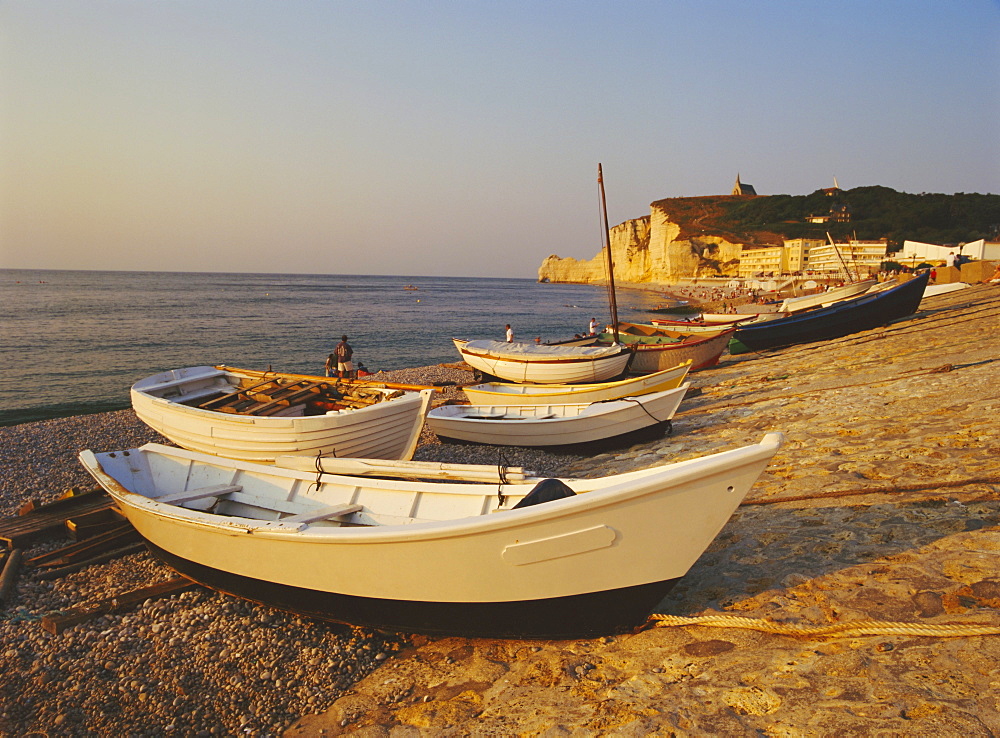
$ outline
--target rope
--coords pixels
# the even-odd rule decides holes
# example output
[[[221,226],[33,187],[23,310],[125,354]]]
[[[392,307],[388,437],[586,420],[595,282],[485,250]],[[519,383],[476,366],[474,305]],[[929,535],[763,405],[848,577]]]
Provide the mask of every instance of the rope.
[[[620,400],[637,403],[641,409],[642,408],[645,413],[658,424],[665,421],[661,421],[649,412],[645,405],[637,398],[631,397],[623,397],[616,400],[610,400],[607,402]]]
[[[926,624],[870,620],[837,623],[826,625],[809,625],[782,623],[761,619],[719,614],[696,616],[679,616],[660,614],[651,614],[647,622],[647,627],[669,627],[699,625],[709,627],[719,627],[738,628],[785,635],[802,636],[827,636],[906,635],[936,637],[962,637],[1000,635],[1000,625],[981,625],[973,623],[952,623]]]
[[[314,483],[307,488],[307,492],[311,490],[315,486],[316,490],[318,491],[320,487],[323,474],[325,473],[321,466],[322,455],[321,451],[317,451],[317,453],[314,462],[317,475]],[[336,458],[335,448],[332,452],[332,456]]]
[[[508,468],[508,465],[504,456],[502,448],[498,448],[498,459],[497,463],[498,471],[498,487],[497,491],[498,503],[498,509],[503,507],[506,500],[506,496],[502,494],[503,486],[509,483],[506,473]]]

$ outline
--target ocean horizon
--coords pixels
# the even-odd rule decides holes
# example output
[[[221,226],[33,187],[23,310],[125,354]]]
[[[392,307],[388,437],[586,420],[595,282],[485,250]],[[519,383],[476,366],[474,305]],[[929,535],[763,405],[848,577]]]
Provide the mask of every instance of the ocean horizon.
[[[0,311],[5,323],[0,337],[0,426],[130,407],[129,388],[140,379],[166,370],[190,366],[225,364],[240,367],[322,375],[324,361],[342,335],[348,335],[357,360],[374,372],[461,361],[451,338],[503,340],[505,324],[511,323],[517,340],[559,340],[584,331],[593,316],[602,324],[611,321],[604,285],[541,283],[529,278],[442,277],[251,273],[151,272],[2,269],[0,273]],[[617,289],[619,319],[640,322],[653,317],[649,311],[665,298],[654,290]]]

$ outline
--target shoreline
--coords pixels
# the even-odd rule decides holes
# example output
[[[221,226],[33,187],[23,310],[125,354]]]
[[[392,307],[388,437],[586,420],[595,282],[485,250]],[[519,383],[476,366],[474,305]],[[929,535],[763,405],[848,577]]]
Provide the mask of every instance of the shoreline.
[[[320,624],[199,588],[51,635],[38,625],[42,614],[168,578],[171,570],[141,552],[49,582],[24,567],[0,622],[0,666],[9,677],[1,686],[0,733],[114,734],[336,734],[362,730],[386,736],[392,728],[447,734],[541,732],[596,734],[626,733],[893,732],[1000,734],[1000,710],[992,696],[1000,676],[1000,639],[886,636],[845,639],[807,639],[707,627],[662,628],[611,638],[566,642],[404,637]],[[684,616],[713,610],[806,623],[869,619],[931,622],[966,620],[1000,622],[1000,501],[1000,453],[995,430],[1000,287],[978,286],[925,300],[917,316],[878,330],[763,355],[726,356],[719,366],[690,375],[696,391],[683,402],[669,438],[591,456],[563,456],[530,449],[515,462],[549,475],[594,476],[698,456],[754,442],[772,429],[786,433],[786,443],[747,500],[729,525],[657,611]],[[0,505],[8,516],[29,498],[49,499],[88,477],[74,458],[81,447],[115,451],[156,437],[127,410],[0,427]],[[496,448],[440,444],[423,435],[416,459],[496,461]],[[435,365],[386,373],[399,381],[447,381],[458,370]],[[63,543],[33,546],[29,556]]]

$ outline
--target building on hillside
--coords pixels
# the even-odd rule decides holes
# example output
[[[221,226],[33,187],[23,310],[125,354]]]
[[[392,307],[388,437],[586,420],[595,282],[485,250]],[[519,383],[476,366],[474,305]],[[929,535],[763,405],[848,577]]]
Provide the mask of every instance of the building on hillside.
[[[879,271],[887,255],[887,238],[876,241],[854,241],[833,244],[825,243],[811,247],[808,254],[808,272],[815,274],[843,275],[851,278],[858,277],[866,277]]]
[[[807,222],[818,224],[823,224],[833,222],[841,223],[844,222],[850,222],[851,218],[851,210],[849,205],[845,204],[840,204],[832,206],[828,213],[823,215],[810,215],[806,217]]]
[[[842,191],[837,181],[837,179],[834,175],[833,182],[833,187],[827,188],[822,189],[823,194],[830,197],[838,196]]]
[[[932,263],[945,262],[949,254],[960,254],[967,259],[991,261],[1000,259],[1000,242],[990,242],[980,239],[975,241],[958,245],[938,245],[906,240],[896,260],[908,266],[913,266],[922,262]]]
[[[744,247],[741,249],[738,269],[738,276],[742,278],[750,278],[761,275],[776,276],[786,272],[785,250],[783,246],[770,246],[772,247],[748,248]]]
[[[753,185],[741,183],[739,174],[738,173],[736,179],[731,195],[736,196],[741,195],[756,196],[757,194]]]
[[[809,255],[812,248],[816,246],[821,246],[826,242],[821,239],[798,238],[784,240],[785,258],[785,262],[788,273],[804,272],[808,269]]]

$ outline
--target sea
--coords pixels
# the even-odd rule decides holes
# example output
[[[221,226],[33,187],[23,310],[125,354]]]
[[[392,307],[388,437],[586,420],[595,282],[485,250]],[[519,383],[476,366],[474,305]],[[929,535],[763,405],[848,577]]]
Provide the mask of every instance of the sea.
[[[506,323],[512,325],[516,340],[560,340],[585,331],[592,317],[603,325],[611,320],[607,291],[604,286],[542,283],[529,279],[447,277],[39,270],[0,270],[0,426],[128,408],[130,386],[140,379],[172,368],[224,364],[237,367],[322,375],[325,359],[343,335],[348,335],[355,359],[371,371],[400,369],[461,361],[451,338],[504,340]],[[654,291],[617,289],[619,320],[648,323],[652,308],[668,299]]]

